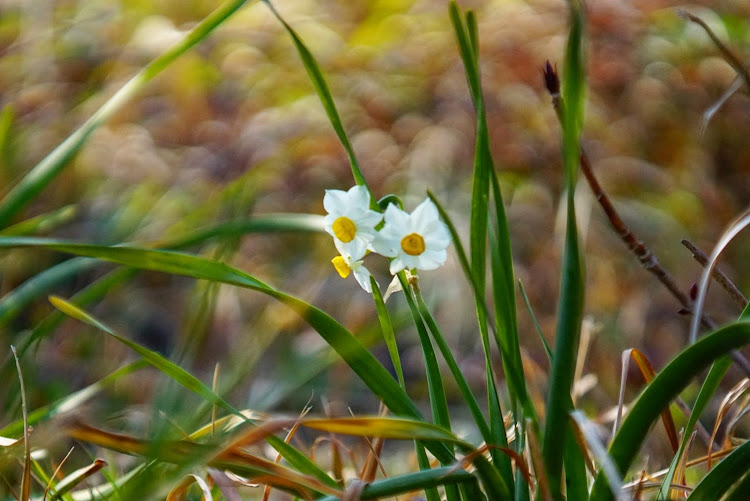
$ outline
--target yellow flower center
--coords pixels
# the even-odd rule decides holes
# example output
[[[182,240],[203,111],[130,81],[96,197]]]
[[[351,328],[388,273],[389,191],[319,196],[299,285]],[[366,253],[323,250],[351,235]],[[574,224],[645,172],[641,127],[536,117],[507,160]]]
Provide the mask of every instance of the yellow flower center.
[[[409,255],[416,256],[422,254],[425,250],[425,245],[424,240],[422,236],[416,233],[412,233],[404,237],[401,241],[401,247],[404,252]]]
[[[351,271],[351,269],[346,261],[341,255],[334,257],[331,261],[336,270],[342,278],[347,278]]]
[[[347,243],[353,240],[356,234],[357,228],[355,223],[347,217],[341,216],[334,221],[332,228],[335,236],[343,243]]]

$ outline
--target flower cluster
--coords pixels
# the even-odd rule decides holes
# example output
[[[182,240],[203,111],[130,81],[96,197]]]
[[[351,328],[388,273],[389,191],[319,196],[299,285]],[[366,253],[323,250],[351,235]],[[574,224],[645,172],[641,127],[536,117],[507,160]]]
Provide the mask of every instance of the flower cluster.
[[[426,199],[410,214],[390,203],[383,214],[370,208],[370,194],[366,187],[357,185],[347,191],[337,190],[325,190],[324,207],[328,213],[324,219],[325,230],[333,236],[335,245],[340,254],[331,261],[342,278],[346,278],[351,272],[364,290],[371,293],[370,271],[362,264],[366,253],[373,252],[391,258],[390,272],[394,275],[405,269],[431,270],[443,265],[447,257],[446,249],[451,239],[448,229],[440,219],[436,206],[431,200]]]

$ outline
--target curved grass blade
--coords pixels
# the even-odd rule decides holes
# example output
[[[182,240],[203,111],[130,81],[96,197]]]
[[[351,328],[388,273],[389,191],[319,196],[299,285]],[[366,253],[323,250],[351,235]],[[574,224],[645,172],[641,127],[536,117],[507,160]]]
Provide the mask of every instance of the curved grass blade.
[[[128,435],[109,432],[78,423],[71,426],[68,432],[72,438],[127,454],[146,457],[180,465],[196,462],[218,468],[229,470],[241,475],[261,476],[270,483],[277,479],[279,487],[290,486],[298,493],[300,487],[325,494],[337,494],[341,491],[338,485],[330,486],[310,476],[302,474],[269,460],[245,452],[239,447],[199,443],[188,440],[170,441],[154,441],[135,438]],[[277,428],[272,423],[265,433],[255,433],[256,441],[270,438],[274,435],[267,435]]]
[[[69,160],[74,156],[97,128],[107,121],[153,78],[160,73],[176,59],[205,38],[243,5],[247,0],[228,0],[200,22],[179,42],[143,68],[98,109],[84,124],[69,136],[28,173],[0,202],[0,227],[6,227],[13,216],[44,189],[68,164]]]
[[[750,441],[746,441],[743,445],[740,446],[727,456],[704,476],[689,496],[687,501],[710,501],[721,499],[724,494],[729,491],[731,487],[742,479],[750,469]],[[743,500],[747,498],[747,492],[745,492]]]
[[[704,269],[699,282],[697,298],[694,305],[689,337],[690,343],[694,343],[697,337],[708,288],[712,272],[717,262],[718,258],[728,244],[733,240],[735,236],[750,224],[750,210],[747,210],[733,222],[723,234],[714,248]]]
[[[245,420],[244,414],[227,402],[202,382],[186,371],[159,354],[115,333],[112,329],[78,307],[60,297],[52,296],[48,299],[56,308],[69,316],[99,329],[133,350],[141,356],[144,360],[175,381],[202,398],[216,405]]]
[[[36,238],[22,238],[0,237],[0,248],[25,247],[37,247],[96,258],[136,268],[163,272],[200,279],[211,280],[259,291],[280,301],[295,311],[322,336],[325,341],[332,347],[372,391],[396,415],[418,419],[422,419],[421,414],[414,403],[377,359],[345,328],[326,313],[310,304],[295,297],[272,288],[248,274],[224,264],[194,255],[172,251],[146,249],[134,247],[112,247]],[[428,448],[440,460],[447,463],[453,461],[453,454],[441,443],[428,443]]]
[[[703,338],[680,353],[660,372],[644,390],[632,406],[620,429],[613,439],[608,452],[621,475],[626,473],[636,456],[652,424],[658,417],[666,406],[685,388],[692,378],[721,356],[750,342],[750,322],[744,321],[728,325]],[[596,477],[590,496],[590,501],[600,501],[613,499],[604,475],[601,471]]]
[[[281,16],[269,0],[263,0],[291,37],[316,92],[335,131],[347,154],[356,184],[366,186],[369,192],[369,187],[359,165],[356,155],[343,126],[328,85],[314,57],[297,33]],[[377,208],[375,198],[371,197],[373,210]]]
[[[50,302],[57,308],[71,317],[100,329],[112,337],[135,351],[147,362],[179,384],[202,398],[242,419],[247,420],[246,416],[203,383],[185,370],[168,360],[159,354],[116,334],[112,329],[76,306],[58,297],[50,297]],[[335,481],[316,466],[306,457],[277,437],[269,436],[268,441],[275,448],[293,465],[305,473],[313,475],[324,482],[335,485]]]

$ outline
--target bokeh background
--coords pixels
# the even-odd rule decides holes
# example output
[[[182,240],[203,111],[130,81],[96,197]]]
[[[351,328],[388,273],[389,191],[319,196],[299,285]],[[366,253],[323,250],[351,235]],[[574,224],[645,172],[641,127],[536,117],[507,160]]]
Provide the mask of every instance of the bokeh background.
[[[158,242],[216,222],[280,212],[323,214],[324,189],[347,189],[354,184],[346,158],[289,38],[264,4],[248,4],[192,52],[179,59],[94,135],[61,175],[24,214],[25,218],[71,205],[76,211],[47,235],[99,243]],[[700,137],[703,114],[727,90],[735,75],[703,30],[678,16],[679,7],[699,16],[745,60],[750,59],[750,2],[726,0],[684,4],[660,0],[599,0],[588,3],[588,86],[584,142],[598,176],[625,220],[687,292],[702,270],[679,241],[688,238],[708,253],[722,231],[750,202],[750,100],[745,89],[732,96]],[[307,43],[324,72],[366,176],[376,195],[397,194],[411,210],[431,190],[445,205],[462,235],[467,235],[475,119],[445,0],[288,0],[276,7]],[[216,6],[215,1],[5,0],[0,1],[0,128],[0,190],[6,192],[145,64],[163,52]],[[220,361],[220,380],[232,382],[231,401],[260,410],[297,413],[310,398],[317,413],[325,399],[334,414],[375,412],[378,405],[316,335],[291,312],[256,293],[153,273],[142,273],[109,293],[92,311],[122,332],[169,355],[207,382]],[[562,179],[559,127],[540,74],[546,60],[561,67],[566,39],[566,4],[561,0],[460,1],[461,7],[475,9],[479,25],[481,63],[492,144],[510,224],[515,270],[549,342],[554,343],[561,237],[559,218]],[[679,305],[619,242],[582,178],[578,198],[587,269],[586,324],[591,336],[583,372],[595,376],[579,403],[595,418],[617,403],[622,351],[633,346],[643,351],[658,370],[686,344],[689,318],[678,314]],[[327,235],[242,235],[193,250],[225,261],[325,309],[368,342],[384,361],[373,303],[353,279],[341,280],[329,263],[336,250]],[[42,343],[24,365],[32,408],[93,382],[134,356],[125,349],[78,323],[69,322]],[[422,274],[423,289],[465,373],[482,394],[483,365],[471,294],[453,253],[442,269]],[[92,415],[127,422],[147,414],[164,381],[149,371],[120,382],[91,409]],[[14,251],[0,255],[1,293],[6,295],[35,274],[69,257],[49,253]],[[425,394],[421,353],[403,301],[396,296],[388,303],[401,328],[398,335],[411,395]],[[547,385],[547,359],[529,315],[519,298],[519,321],[529,386],[540,399]],[[53,310],[43,297],[1,325],[2,345],[11,344]],[[741,236],[722,257],[721,266],[743,291],[750,289],[750,240]],[[734,318],[740,311],[718,287],[713,287],[708,309],[719,322]],[[112,268],[103,265],[52,291],[67,297]],[[366,262],[384,288],[388,283],[387,263],[374,255]],[[634,369],[629,376],[627,396],[635,395],[643,381]],[[449,383],[449,398],[458,400]]]

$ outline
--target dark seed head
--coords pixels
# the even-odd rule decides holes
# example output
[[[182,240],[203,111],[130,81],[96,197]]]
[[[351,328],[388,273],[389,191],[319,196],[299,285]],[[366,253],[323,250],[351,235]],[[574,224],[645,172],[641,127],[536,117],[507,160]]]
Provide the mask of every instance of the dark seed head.
[[[695,282],[691,285],[689,294],[691,300],[694,301],[697,299],[698,291],[698,286]]]
[[[548,60],[542,70],[544,78],[546,88],[551,95],[556,95],[560,93],[560,83],[559,78],[557,74],[556,65],[554,68]]]

